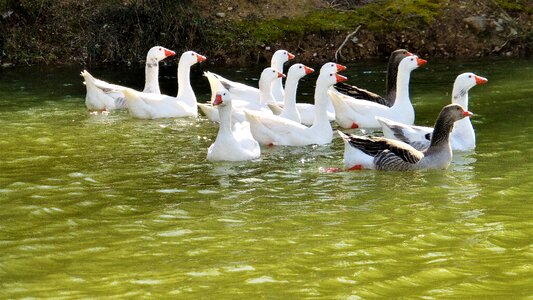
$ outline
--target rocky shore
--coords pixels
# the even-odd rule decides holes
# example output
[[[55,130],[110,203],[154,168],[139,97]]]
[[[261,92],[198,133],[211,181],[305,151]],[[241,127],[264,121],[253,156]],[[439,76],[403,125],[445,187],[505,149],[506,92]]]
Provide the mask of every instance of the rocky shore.
[[[238,64],[267,61],[275,49],[285,48],[299,55],[302,61],[321,61],[334,59],[338,50],[339,61],[350,61],[370,57],[386,57],[394,48],[406,48],[427,57],[530,56],[533,52],[533,2],[525,0],[460,0],[456,1],[438,0],[306,0],[289,2],[277,0],[260,1],[254,0],[224,0],[216,2],[204,0],[190,1],[173,1],[169,0],[151,1],[134,0],[126,1],[80,1],[66,0],[58,1],[0,0],[0,65],[5,66],[40,64],[131,64],[143,62],[146,50],[159,43],[178,52],[191,49],[207,55],[211,63],[224,64]],[[346,38],[357,29],[354,35]]]

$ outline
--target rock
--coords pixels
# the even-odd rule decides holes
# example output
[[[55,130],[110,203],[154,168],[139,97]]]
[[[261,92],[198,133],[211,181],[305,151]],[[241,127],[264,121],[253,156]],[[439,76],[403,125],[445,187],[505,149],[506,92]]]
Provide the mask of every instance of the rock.
[[[490,25],[491,29],[495,30],[497,32],[502,32],[504,29],[503,24],[503,20],[501,19],[497,20],[499,21],[493,20],[492,20]]]
[[[13,10],[9,10],[3,13],[2,14],[2,18],[5,19],[9,18],[13,13]]]
[[[226,14],[223,12],[218,12],[217,14],[216,12],[216,16],[221,18],[225,18]]]
[[[488,21],[485,17],[481,16],[471,16],[464,19],[463,20],[465,23],[477,33],[479,33],[483,32],[487,29]]]

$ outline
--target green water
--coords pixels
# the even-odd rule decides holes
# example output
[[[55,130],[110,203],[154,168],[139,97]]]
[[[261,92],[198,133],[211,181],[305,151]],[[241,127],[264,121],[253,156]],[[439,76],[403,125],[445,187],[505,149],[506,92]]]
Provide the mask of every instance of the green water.
[[[90,297],[202,299],[293,299],[306,298],[343,299],[404,298],[445,299],[533,299],[533,191],[532,130],[533,60],[432,61],[425,68],[413,72],[411,92],[419,124],[430,125],[442,106],[449,103],[452,82],[457,74],[468,70],[490,79],[488,84],[471,89],[470,99],[478,141],[475,152],[456,154],[448,170],[403,173],[366,171],[326,174],[319,171],[321,167],[342,167],[343,144],[337,136],[331,145],[302,147],[265,147],[260,160],[242,163],[211,163],[205,160],[207,149],[216,136],[217,126],[202,117],[196,119],[134,120],[125,112],[113,112],[108,115],[91,115],[86,112],[79,68],[20,68],[0,71],[0,298],[51,297],[58,299],[74,299]],[[349,81],[379,92],[384,90],[384,62],[364,62],[350,66],[346,73]],[[194,67],[192,78],[199,100],[206,101],[209,96],[207,80],[199,75],[204,68],[232,77],[242,76],[253,83],[258,69],[224,69],[203,65]],[[118,69],[91,69],[96,76],[142,89],[143,69]],[[175,68],[163,68],[162,91],[175,93]],[[301,83],[302,91],[310,94],[315,76]]]

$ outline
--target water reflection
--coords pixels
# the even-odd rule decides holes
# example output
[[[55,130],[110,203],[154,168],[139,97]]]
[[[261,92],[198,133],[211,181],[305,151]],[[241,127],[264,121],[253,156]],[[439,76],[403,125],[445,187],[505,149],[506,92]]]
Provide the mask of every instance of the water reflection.
[[[42,83],[23,74],[0,74],[0,157],[0,251],[0,294],[6,298],[40,297],[79,298],[89,295],[124,297],[199,298],[214,294],[253,298],[260,294],[278,298],[388,298],[399,297],[442,298],[490,298],[510,295],[527,298],[531,275],[530,262],[531,160],[531,106],[527,98],[531,76],[527,60],[506,69],[507,62],[486,62],[481,73],[491,80],[484,90],[472,91],[472,109],[480,118],[474,121],[478,142],[476,152],[456,153],[449,169],[406,173],[373,171],[321,173],[319,168],[342,167],[343,144],[338,137],[328,146],[288,147],[263,147],[261,160],[242,163],[211,163],[206,160],[207,149],[216,136],[217,125],[204,119],[133,120],[125,111],[90,116],[83,107],[83,91],[79,81],[64,70]],[[462,64],[435,63],[413,76],[412,93],[420,124],[431,124],[439,107],[449,102],[448,89],[458,73],[480,67],[476,61]],[[383,88],[383,65],[357,64],[348,69],[361,85],[378,92]],[[202,101],[209,100],[208,83],[195,72],[194,87]],[[106,75],[134,84],[130,70],[114,70]],[[166,76],[163,69],[162,87],[175,87],[175,75]],[[255,70],[242,69],[240,74],[254,84]],[[302,92],[311,93],[314,79],[301,82]],[[219,73],[233,79],[236,74],[222,69]],[[49,86],[61,86],[50,95]]]

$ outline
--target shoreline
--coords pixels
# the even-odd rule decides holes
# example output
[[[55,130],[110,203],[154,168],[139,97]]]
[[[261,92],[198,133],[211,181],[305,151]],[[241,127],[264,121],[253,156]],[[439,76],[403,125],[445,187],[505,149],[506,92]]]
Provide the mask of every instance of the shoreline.
[[[348,35],[361,25],[360,30],[343,45],[340,62],[350,62],[362,59],[385,59],[394,49],[405,48],[421,56],[437,58],[508,57],[530,57],[533,53],[533,4],[525,1],[485,0],[431,1],[427,0],[379,1],[372,0],[352,1],[356,4],[332,5],[338,1],[312,0],[291,3],[269,0],[258,3],[241,0],[221,0],[217,6],[206,0],[200,0],[184,4],[168,3],[153,7],[136,0],[120,4],[103,1],[98,3],[83,3],[68,0],[60,2],[46,1],[47,6],[29,2],[11,7],[0,2],[0,66],[6,67],[24,65],[131,65],[144,62],[147,49],[155,45],[162,45],[179,53],[190,49],[206,55],[217,65],[235,66],[268,62],[275,49],[286,49],[298,55],[302,61],[321,62],[331,60]]]

